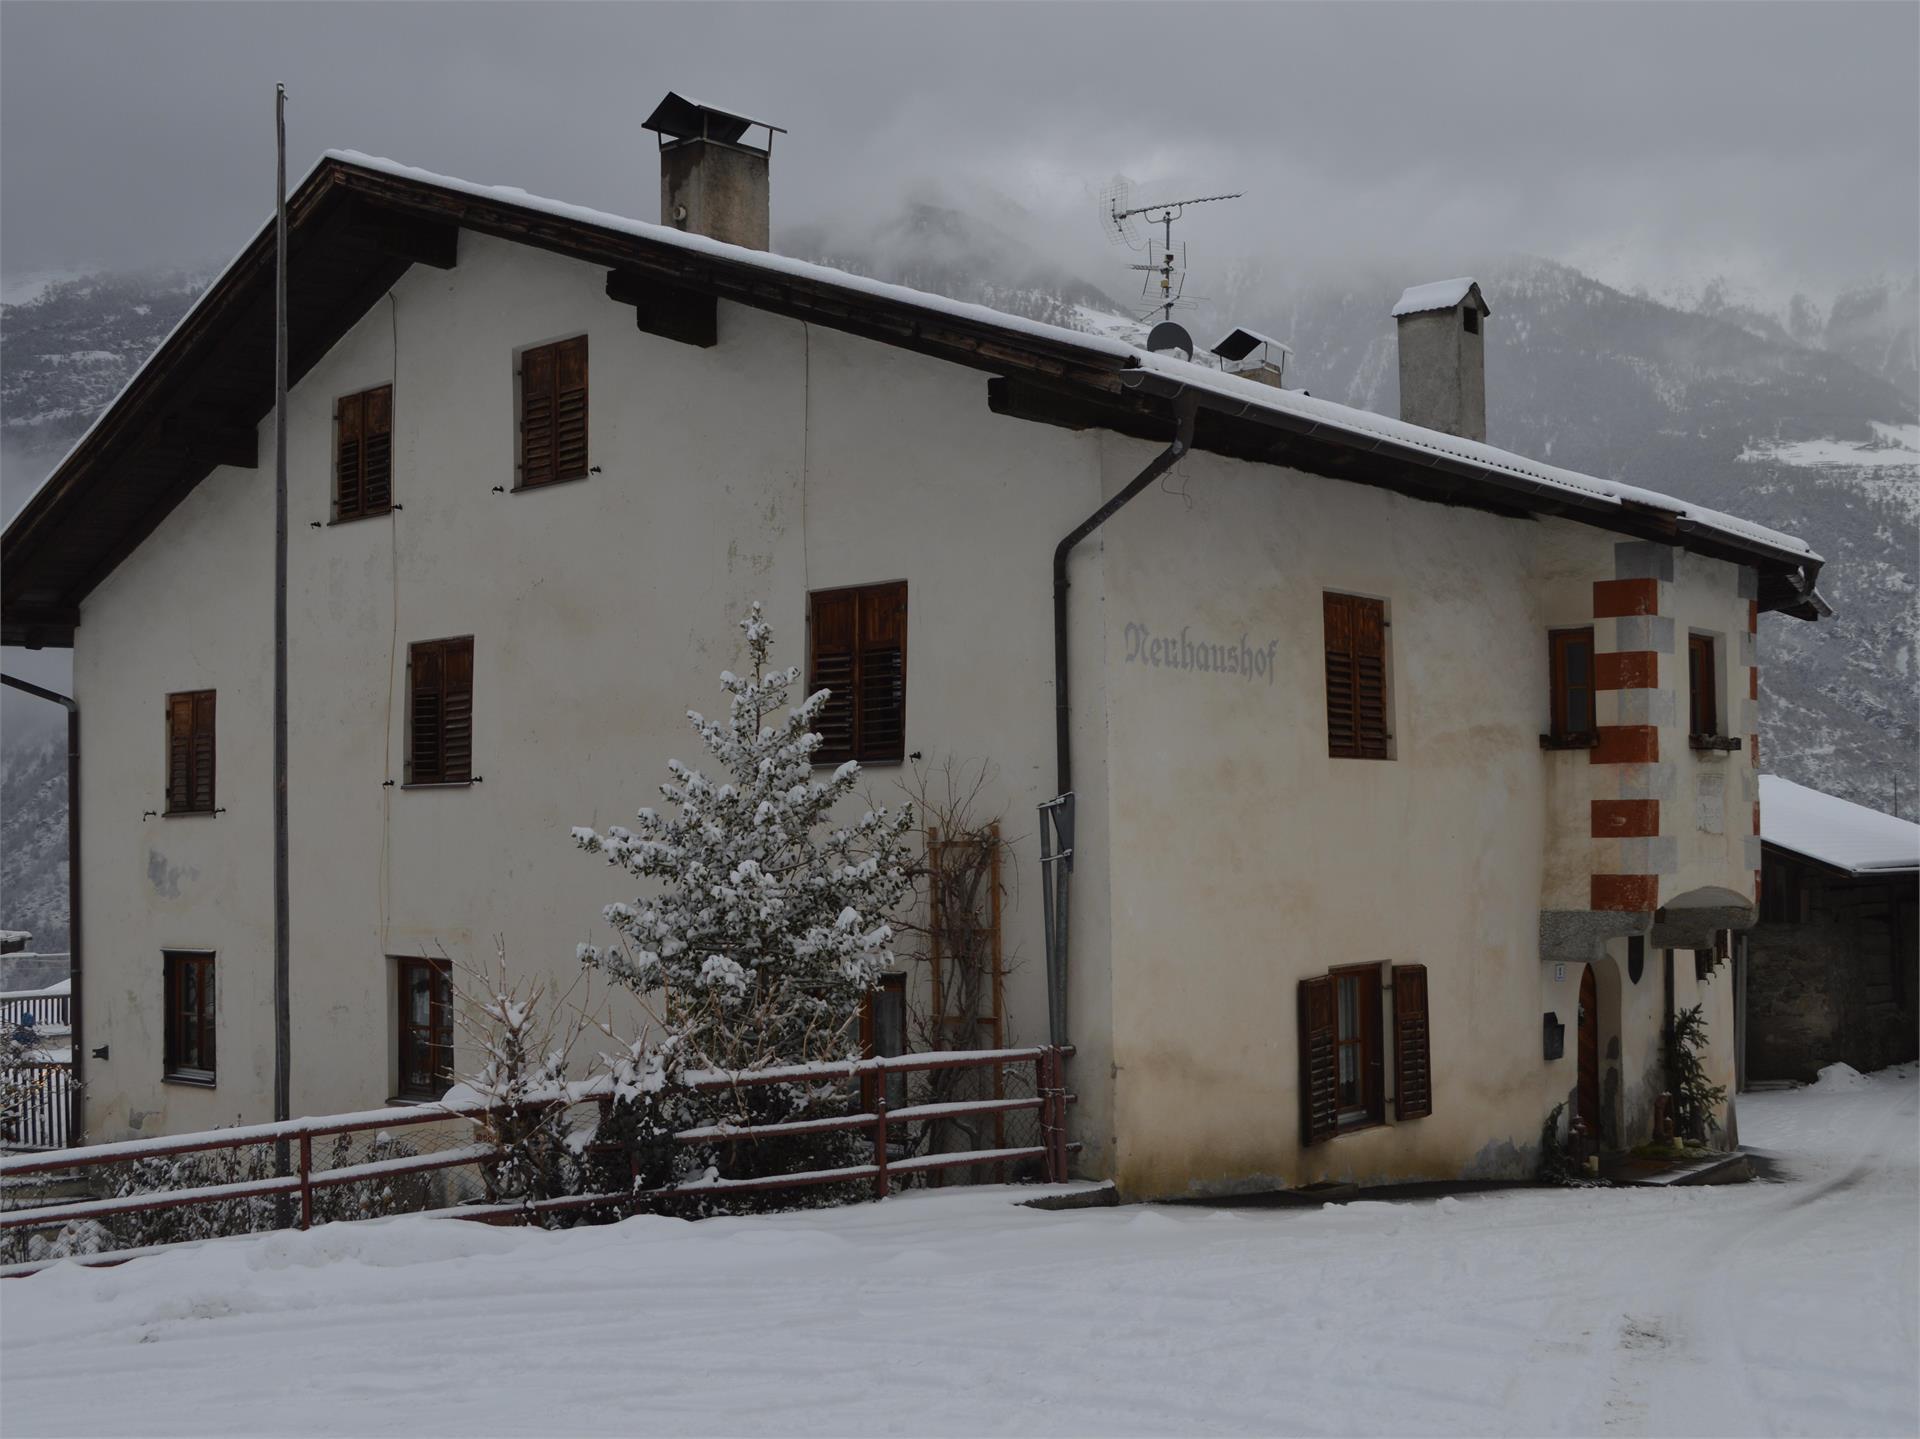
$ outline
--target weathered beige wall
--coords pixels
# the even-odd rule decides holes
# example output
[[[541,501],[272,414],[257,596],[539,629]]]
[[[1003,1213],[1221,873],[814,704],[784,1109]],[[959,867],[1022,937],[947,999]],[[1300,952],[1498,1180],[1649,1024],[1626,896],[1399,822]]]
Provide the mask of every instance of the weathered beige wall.
[[[1529,1172],[1544,1113],[1572,1090],[1579,965],[1557,982],[1539,955],[1542,904],[1585,909],[1591,860],[1589,757],[1540,750],[1546,715],[1546,629],[1591,620],[1593,579],[1612,577],[1614,536],[1568,524],[1512,522],[1321,479],[1197,455],[1110,525],[1106,552],[1117,1174],[1127,1192],[1166,1195],[1266,1182],[1516,1176]],[[1436,1100],[1432,1117],[1355,1132],[1304,1150],[1298,1140],[1296,984],[1339,965],[1396,962],[1428,966]],[[1386,600],[1394,760],[1333,760],[1326,755],[1321,598],[1329,590]],[[1610,1040],[1625,1104],[1639,1108],[1660,1031],[1658,958],[1649,976],[1603,1003],[1602,1073]],[[1274,680],[1142,664],[1124,626],[1179,640],[1275,648]],[[1564,1061],[1542,1059],[1541,1013],[1554,1008],[1570,1028]],[[1732,875],[1683,843],[1689,880]],[[1146,447],[1118,447],[1108,482],[1138,466]],[[1734,569],[1720,565],[1721,618],[1733,610]]]
[[[571,848],[570,826],[614,824],[653,799],[668,757],[695,758],[683,711],[720,702],[714,674],[740,657],[735,620],[759,597],[798,663],[807,590],[905,577],[910,584],[908,749],[996,767],[986,798],[1015,842],[1006,918],[1013,1042],[1046,1036],[1035,805],[1054,791],[1049,559],[1054,542],[1151,458],[1153,446],[993,417],[982,375],[723,303],[718,347],[703,352],[639,333],[591,267],[464,235],[458,269],[411,272],[294,391],[292,410],[294,1109],[315,1114],[381,1104],[394,1088],[392,955],[425,952],[483,961],[500,935],[519,971],[571,981],[575,943],[601,935],[600,906],[629,892],[619,875]],[[1612,575],[1614,536],[1567,523],[1508,521],[1313,477],[1194,456],[1075,555],[1072,596],[1078,819],[1072,1012],[1081,1166],[1148,1194],[1243,1183],[1513,1174],[1525,1169],[1545,1111],[1572,1087],[1572,1062],[1540,1059],[1541,1010],[1574,1011],[1537,953],[1540,907],[1585,907],[1587,757],[1545,753],[1545,629],[1591,616],[1591,581]],[[217,472],[84,605],[74,682],[87,716],[86,832],[89,1044],[112,1047],[91,1069],[88,1128],[96,1139],[271,1115],[270,743],[271,474]],[[1431,977],[1436,1114],[1299,1151],[1294,986],[1336,964],[1423,961]],[[593,476],[546,490],[511,494],[513,357],[518,348],[583,332],[591,336]],[[1394,761],[1333,761],[1325,755],[1320,596],[1328,588],[1384,597],[1390,614]],[[401,790],[407,642],[470,632],[476,639],[475,786]],[[326,526],[333,399],[390,378],[396,384],[395,515]],[[220,1084],[210,1092],[161,1082],[160,955],[170,945],[219,953]],[[163,695],[205,686],[219,690],[219,817],[142,820],[161,805]],[[1129,662],[1129,627],[1273,651],[1272,683]],[[1627,1108],[1657,1031],[1658,955],[1612,1006]],[[1672,585],[1679,622],[1733,626],[1732,567],[1684,564]],[[1738,841],[1686,838],[1677,880],[1731,884]],[[876,770],[873,793],[894,799],[899,770]]]
[[[629,894],[620,874],[573,850],[570,827],[617,823],[656,798],[668,758],[699,758],[683,713],[723,703],[715,676],[742,654],[735,622],[753,598],[766,600],[784,660],[802,664],[807,590],[905,577],[909,583],[908,750],[994,767],[983,806],[1003,813],[1015,848],[1006,921],[1012,1041],[1046,1037],[1034,806],[1054,788],[1049,556],[1054,541],[1097,503],[1097,439],[992,416],[981,374],[724,304],[719,346],[702,351],[644,335],[603,293],[603,270],[464,235],[455,271],[413,270],[296,388],[290,401],[294,1111],[330,1112],[383,1103],[394,1087],[392,955],[424,952],[485,961],[498,934],[517,970],[572,981],[575,943],[604,935],[600,906]],[[271,470],[217,473],[87,601],[78,638],[75,683],[88,720],[85,832],[90,1042],[112,1047],[91,1069],[88,1128],[96,1138],[271,1117]],[[591,478],[549,489],[511,494],[515,350],[584,331],[591,337]],[[464,789],[402,790],[407,643],[468,632],[475,636],[475,770],[483,781]],[[397,385],[393,516],[326,526],[334,397],[391,379]],[[161,1083],[160,947],[218,951],[219,1084],[211,1091]],[[218,689],[220,817],[140,820],[161,802],[164,693],[199,686]],[[1082,863],[1081,945],[1100,945],[1098,863]],[[1101,714],[1096,652],[1077,665],[1088,726]],[[1098,557],[1075,568],[1075,599],[1098,610]],[[872,794],[895,802],[903,767],[870,770]],[[1081,773],[1099,790],[1097,732],[1081,737]],[[1082,1108],[1094,1134],[1106,1129],[1097,1090]],[[1081,821],[1097,856],[1100,812],[1093,803]],[[1101,1071],[1091,1022],[1088,1069]]]

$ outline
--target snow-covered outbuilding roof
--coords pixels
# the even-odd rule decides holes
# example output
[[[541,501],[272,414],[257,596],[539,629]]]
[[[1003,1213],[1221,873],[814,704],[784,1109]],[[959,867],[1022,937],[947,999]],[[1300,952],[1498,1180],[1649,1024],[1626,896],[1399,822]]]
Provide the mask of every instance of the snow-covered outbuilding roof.
[[[1408,287],[1390,312],[1395,318],[1437,310],[1448,310],[1457,306],[1471,294],[1483,314],[1491,314],[1475,280],[1470,277],[1459,277]]]
[[[356,152],[328,151],[290,196],[290,300],[297,343],[290,362],[295,382],[413,263],[454,269],[460,231],[491,235],[607,266],[610,299],[665,291],[707,305],[722,299],[793,316],[994,374],[988,404],[1003,415],[1150,437],[1171,433],[1169,399],[1185,394],[1213,413],[1194,440],[1197,448],[1258,463],[1285,464],[1452,505],[1469,505],[1512,516],[1552,514],[1757,568],[1761,607],[1812,619],[1824,608],[1813,588],[1822,558],[1800,539],[1638,486],[1583,475],[1492,447],[1120,342],[648,222],[427,171]],[[273,227],[269,222],[216,280],[9,523],[0,544],[0,630],[9,644],[71,645],[83,597],[217,464],[257,464],[257,423],[271,411],[271,366],[259,362],[271,342]],[[1455,304],[1478,288],[1468,278],[1410,289],[1400,304]]]
[[[1920,873],[1920,825],[1769,774],[1760,778],[1762,840],[1766,843],[1854,875]]]

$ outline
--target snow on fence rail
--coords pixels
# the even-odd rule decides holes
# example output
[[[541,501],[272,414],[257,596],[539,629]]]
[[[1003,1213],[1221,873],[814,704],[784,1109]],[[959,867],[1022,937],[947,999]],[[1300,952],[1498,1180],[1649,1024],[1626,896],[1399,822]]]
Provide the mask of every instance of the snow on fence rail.
[[[867,1182],[878,1199],[890,1194],[895,1176],[977,1166],[995,1166],[1038,1159],[1046,1182],[1064,1182],[1068,1176],[1067,1107],[1076,1098],[1064,1088],[1063,1067],[1073,1048],[1032,1047],[973,1051],[946,1051],[836,1063],[779,1066],[738,1072],[701,1071],[683,1077],[688,1089],[715,1090],[812,1079],[865,1077],[960,1068],[997,1069],[1030,1062],[1034,1067],[1034,1094],[888,1108],[884,1084],[874,1084],[870,1103],[858,1113],[771,1124],[690,1128],[674,1135],[679,1143],[741,1142],[831,1131],[870,1131],[873,1145],[872,1162],[823,1170],[734,1179],[715,1176],[648,1189],[627,1190],[500,1203],[439,1205],[451,1217],[517,1223],[539,1214],[638,1207],[664,1199]],[[14,1194],[37,1178],[72,1181],[100,1166],[286,1144],[287,1173],[232,1182],[63,1202],[12,1201],[0,1210],[0,1231],[55,1229],[67,1224],[144,1212],[271,1198],[286,1209],[282,1222],[309,1229],[316,1221],[316,1193],[331,1187],[498,1162],[501,1152],[490,1143],[467,1143],[426,1153],[315,1169],[315,1140],[485,1118],[494,1111],[485,1105],[440,1102],[0,1157],[0,1190]],[[890,1158],[891,1139],[906,1126],[972,1115],[999,1116],[1027,1109],[1037,1112],[1039,1143]],[[542,1103],[561,1108],[587,1100],[604,1107],[612,1101],[602,1087],[579,1085]],[[0,1278],[32,1273],[57,1258],[0,1265]],[[83,1263],[114,1263],[133,1256],[132,1249],[71,1256]],[[168,1245],[144,1245],[142,1254]]]

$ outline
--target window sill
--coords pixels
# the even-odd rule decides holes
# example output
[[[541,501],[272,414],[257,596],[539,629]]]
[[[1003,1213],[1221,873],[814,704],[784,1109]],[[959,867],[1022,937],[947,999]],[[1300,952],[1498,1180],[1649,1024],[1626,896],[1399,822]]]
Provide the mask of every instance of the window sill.
[[[162,1083],[205,1089],[213,1089],[217,1086],[215,1074],[183,1071],[164,1073]]]
[[[431,790],[457,790],[471,788],[477,781],[473,779],[467,780],[423,782],[408,782],[399,787],[406,791]]]
[[[1690,749],[1700,752],[1714,752],[1729,753],[1739,751],[1742,747],[1741,738],[1715,735],[1689,734],[1688,741]]]
[[[1340,1124],[1332,1137],[1337,1138],[1387,1127],[1384,1118],[1369,1118]]]
[[[516,483],[508,488],[508,493],[518,493],[543,491],[586,480],[593,476],[590,469],[589,473],[530,484]]]
[[[1542,734],[1538,737],[1541,750],[1554,751],[1586,750],[1596,748],[1599,742],[1598,733],[1585,732],[1564,735]]]
[[[391,507],[387,509],[349,516],[330,519],[327,523],[328,528],[354,524],[363,521],[390,517],[395,507]]]

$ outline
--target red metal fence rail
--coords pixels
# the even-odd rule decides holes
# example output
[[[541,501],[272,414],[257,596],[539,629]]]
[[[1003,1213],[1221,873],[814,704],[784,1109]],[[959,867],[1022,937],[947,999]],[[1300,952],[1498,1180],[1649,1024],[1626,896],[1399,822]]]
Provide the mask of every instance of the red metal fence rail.
[[[636,1207],[653,1200],[867,1182],[880,1199],[890,1194],[898,1175],[1038,1159],[1046,1182],[1064,1182],[1068,1176],[1067,1106],[1075,1099],[1064,1087],[1064,1060],[1072,1049],[1034,1047],[973,1051],[948,1051],[829,1064],[785,1066],[738,1072],[706,1072],[684,1075],[685,1086],[698,1092],[952,1068],[1004,1068],[1031,1063],[1034,1067],[1034,1095],[888,1108],[883,1084],[873,1085],[875,1102],[866,1112],[750,1126],[703,1126],[676,1133],[678,1143],[747,1143],[802,1134],[868,1130],[874,1143],[871,1162],[832,1169],[737,1179],[707,1178],[657,1188],[453,1208],[449,1214],[499,1222],[545,1212]],[[477,1142],[435,1152],[315,1170],[314,1140],[482,1118],[493,1112],[485,1106],[420,1105],[0,1158],[0,1179],[11,1188],[34,1176],[73,1176],[90,1168],[292,1140],[298,1157],[291,1173],[263,1179],[0,1210],[0,1230],[55,1228],[68,1222],[261,1197],[288,1197],[291,1221],[305,1229],[314,1223],[314,1192],[325,1187],[495,1162],[501,1157],[493,1144]],[[891,1140],[908,1126],[972,1114],[1005,1115],[1026,1109],[1038,1113],[1038,1144],[890,1158]],[[587,1092],[552,1104],[611,1103],[606,1095]],[[31,1272],[41,1261],[0,1268],[0,1274]],[[114,1262],[113,1252],[84,1257],[90,1262]]]

